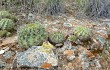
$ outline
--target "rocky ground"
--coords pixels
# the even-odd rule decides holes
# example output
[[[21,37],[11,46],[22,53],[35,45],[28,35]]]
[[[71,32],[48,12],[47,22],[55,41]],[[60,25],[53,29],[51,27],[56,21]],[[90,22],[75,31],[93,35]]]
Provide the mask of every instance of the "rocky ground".
[[[19,47],[17,43],[17,37],[16,32],[13,36],[4,38],[0,38],[0,70],[109,70],[110,68],[110,38],[109,40],[110,34],[110,20],[108,19],[101,19],[98,21],[94,21],[87,19],[83,19],[79,20],[71,16],[71,17],[64,16],[54,17],[46,16],[48,17],[41,17],[39,16],[35,17],[35,16],[31,14],[32,17],[31,18],[29,17],[27,18],[33,22],[34,18],[40,22],[41,22],[44,27],[50,32],[56,30],[62,30],[66,37],[71,34],[72,31],[75,26],[79,26],[80,25],[88,27],[92,29],[93,29],[93,36],[91,36],[93,42],[84,43],[79,41],[73,43],[67,40],[65,41],[63,46],[58,48],[53,48],[49,49],[50,51],[49,53],[45,52],[44,48],[40,46],[33,46],[30,48],[26,50]],[[20,21],[17,23],[19,27],[21,21],[27,22],[27,21],[19,19]],[[46,43],[51,46],[53,46],[48,42]]]

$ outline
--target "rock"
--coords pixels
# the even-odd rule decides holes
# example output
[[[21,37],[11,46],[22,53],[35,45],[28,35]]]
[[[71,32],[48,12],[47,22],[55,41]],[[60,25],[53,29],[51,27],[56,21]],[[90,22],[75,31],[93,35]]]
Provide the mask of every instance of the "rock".
[[[66,22],[62,25],[64,25],[64,27],[72,27],[72,24]]]
[[[41,66],[41,68],[46,69],[50,69],[51,65],[52,64],[47,63],[43,63]]]
[[[4,50],[0,50],[0,54],[3,54],[5,51]]]
[[[32,21],[35,19],[35,15],[31,13],[28,14],[28,19]]]
[[[67,60],[71,61],[75,58],[74,54],[73,56],[67,56]]]
[[[16,44],[16,39],[17,41],[16,36],[11,36],[13,37],[9,37],[2,41],[2,44],[0,44],[0,47],[4,46],[11,45],[14,46],[11,44]],[[11,47],[12,46],[10,46],[10,47]]]
[[[88,70],[89,66],[89,63],[87,62],[82,62],[82,66],[83,70]]]
[[[15,53],[11,51],[8,51],[3,54],[3,55],[5,58],[6,59],[11,58]]]
[[[69,70],[73,70],[74,68],[74,67],[70,61],[68,64],[68,66]]]
[[[6,63],[4,61],[3,62],[1,58],[0,61],[0,68],[6,66]]]
[[[92,59],[96,57],[90,52],[90,51],[86,51],[86,54],[89,59]]]
[[[75,53],[71,50],[65,50],[64,53],[64,55],[71,56]]]
[[[57,61],[56,57],[53,52],[54,51],[49,52],[45,52],[45,49],[41,46],[34,46],[32,47],[27,50],[23,52],[18,52],[17,55],[17,64],[20,66],[24,66],[33,67],[37,67],[42,68],[40,67],[46,68],[49,68],[51,66],[57,66]],[[46,67],[45,62],[47,65],[47,67]]]
[[[101,65],[98,59],[93,60],[95,61],[96,67],[96,68],[100,69],[101,67]]]

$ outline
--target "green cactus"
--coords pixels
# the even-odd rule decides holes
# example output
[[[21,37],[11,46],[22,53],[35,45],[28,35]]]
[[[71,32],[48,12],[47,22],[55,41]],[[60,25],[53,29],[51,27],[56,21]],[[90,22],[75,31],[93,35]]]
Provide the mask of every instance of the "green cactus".
[[[69,36],[67,40],[71,41],[75,41],[73,42],[77,41],[77,37],[73,35],[71,36]]]
[[[0,28],[1,30],[5,30],[9,31],[13,29],[15,25],[13,21],[11,19],[3,18],[5,19],[1,19],[0,24]]]
[[[11,36],[11,33],[5,30],[0,30],[0,37],[7,37]]]
[[[59,32],[53,32],[49,34],[49,38],[51,42],[56,44],[61,43],[63,42],[65,38],[63,34],[64,33],[57,31]]]
[[[16,22],[17,21],[17,17],[15,15],[11,14],[7,11],[0,11],[0,18],[2,19],[3,18],[7,18],[11,19]]]
[[[7,11],[0,11],[0,18],[6,18],[10,17],[10,13]]]
[[[80,40],[85,41],[89,39],[90,39],[91,34],[92,34],[90,29],[86,27],[82,26],[79,26],[75,27],[73,31],[74,35],[80,39]]]
[[[42,45],[43,41],[47,39],[47,34],[44,27],[38,23],[31,23],[33,24],[28,24],[24,26],[22,26],[18,29],[17,33],[18,37],[18,43],[20,47],[24,48],[28,48],[32,46],[37,46]]]

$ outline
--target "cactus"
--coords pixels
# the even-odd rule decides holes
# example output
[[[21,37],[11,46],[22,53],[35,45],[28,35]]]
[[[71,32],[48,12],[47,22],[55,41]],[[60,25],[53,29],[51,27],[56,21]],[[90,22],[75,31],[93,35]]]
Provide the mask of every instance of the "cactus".
[[[5,30],[9,31],[13,29],[15,24],[13,22],[11,19],[3,18],[5,19],[1,19],[0,24],[0,28],[1,30]]]
[[[77,38],[83,41],[87,41],[86,40],[90,39],[91,34],[92,34],[90,29],[86,27],[82,26],[78,26],[74,28],[73,32],[76,37],[79,37]]]
[[[51,42],[56,44],[61,43],[63,42],[65,38],[63,34],[64,33],[57,31],[59,32],[53,32],[49,34],[49,39]]]
[[[5,30],[0,30],[0,37],[7,37],[11,36],[11,33]]]
[[[71,41],[75,41],[73,42],[77,41],[77,37],[73,35],[71,36],[69,36],[67,40]]]
[[[0,18],[7,18],[11,16],[9,12],[5,11],[0,11]]]
[[[43,41],[47,39],[47,35],[44,27],[42,26],[38,23],[31,23],[33,24],[28,24],[24,26],[21,26],[20,29],[19,28],[17,32],[18,38],[18,43],[20,47],[24,48],[28,48],[32,46],[37,46],[42,45]]]
[[[11,19],[16,22],[17,21],[17,17],[15,15],[11,14],[7,11],[0,11],[0,18],[2,19],[3,18],[7,18]]]

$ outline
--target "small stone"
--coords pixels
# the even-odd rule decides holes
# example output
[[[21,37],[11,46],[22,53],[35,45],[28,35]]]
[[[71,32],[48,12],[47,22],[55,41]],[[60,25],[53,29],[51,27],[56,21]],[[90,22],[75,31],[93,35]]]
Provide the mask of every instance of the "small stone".
[[[0,58],[0,68],[5,66],[6,64],[7,63],[3,62]]]
[[[68,23],[65,22],[64,25],[66,27],[72,27],[72,24]]]
[[[86,51],[87,57],[91,59],[93,59],[95,57],[90,51]]]
[[[68,68],[72,68],[73,70],[73,66],[71,62],[68,63]]]
[[[58,63],[57,59],[51,57],[48,59],[48,63],[49,63],[53,66],[57,66],[58,64]]]
[[[51,64],[45,62],[45,64],[44,62],[41,66],[41,68],[46,69],[50,69],[51,65]]]
[[[89,68],[89,63],[87,62],[82,62],[82,66],[83,70],[85,70]]]
[[[11,58],[14,54],[14,52],[10,51],[8,51],[3,54],[3,55],[5,58],[6,59]]]
[[[3,54],[5,51],[4,50],[0,50],[0,54]]]
[[[64,53],[64,55],[70,56],[74,54],[75,53],[71,50],[65,50]]]
[[[76,57],[74,56],[67,56],[67,59],[70,61],[74,59]]]

